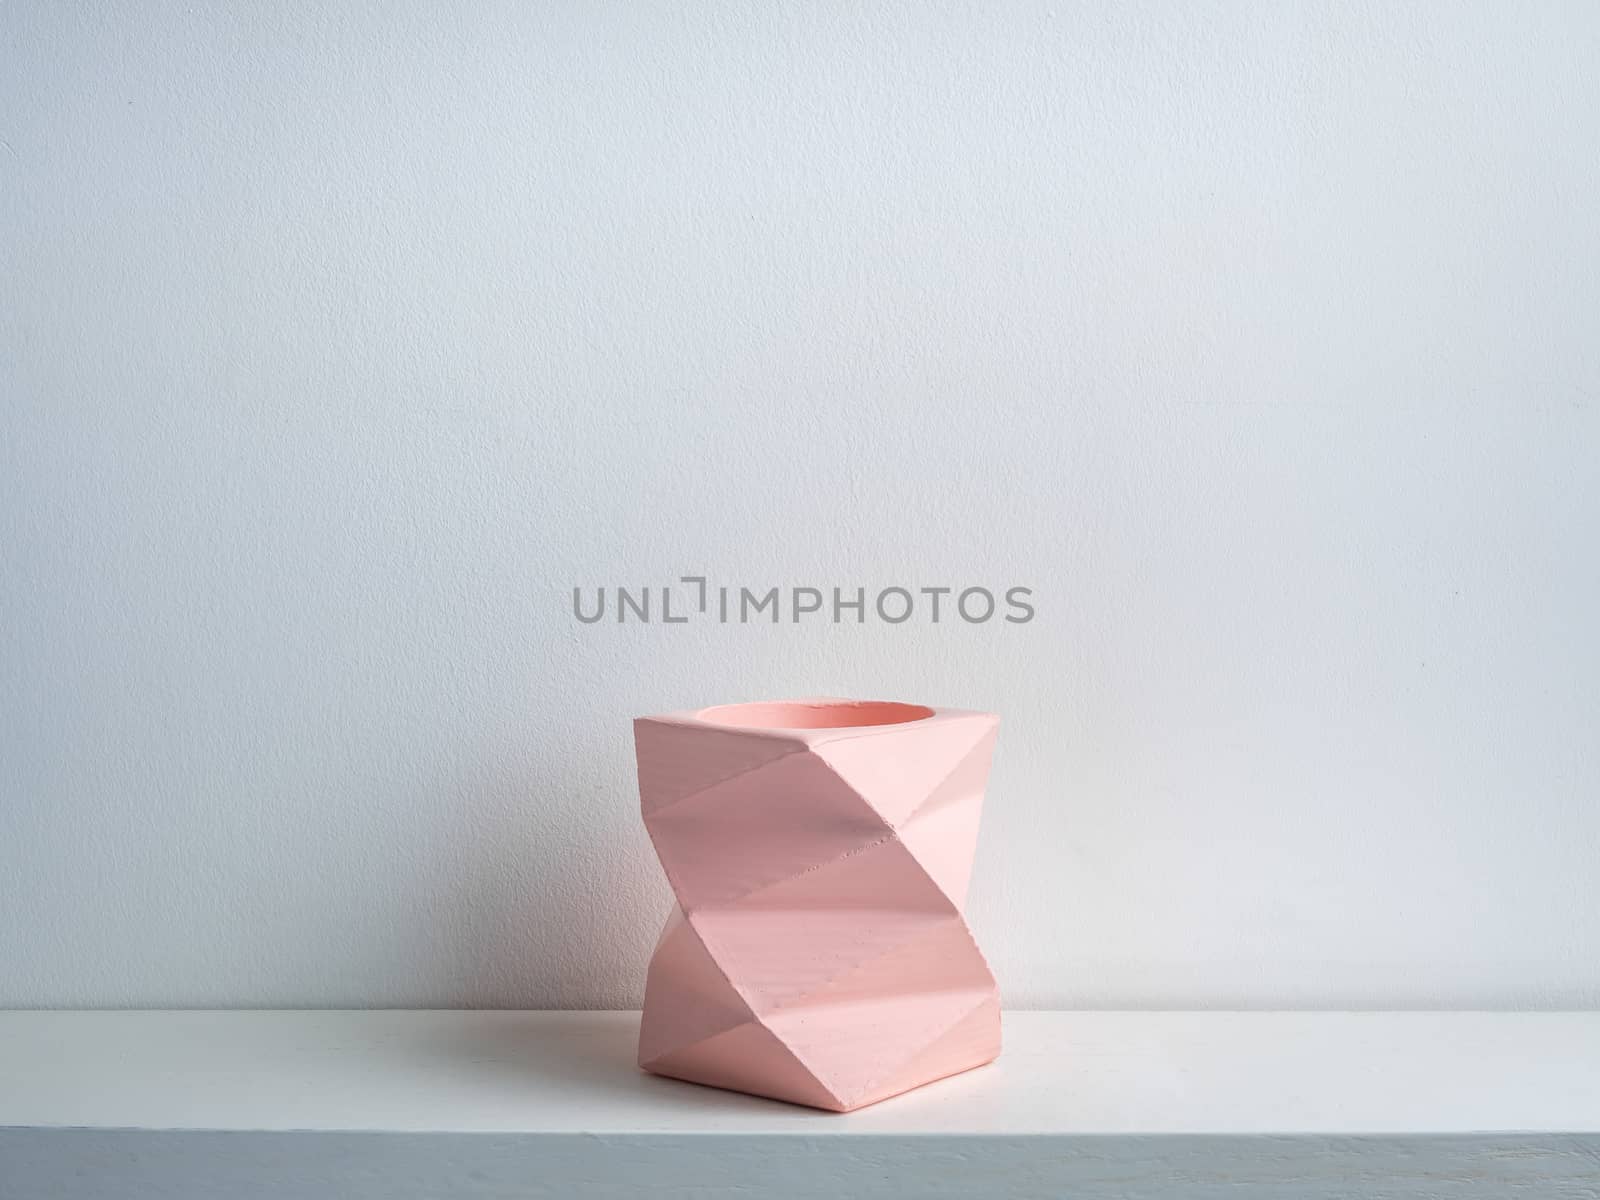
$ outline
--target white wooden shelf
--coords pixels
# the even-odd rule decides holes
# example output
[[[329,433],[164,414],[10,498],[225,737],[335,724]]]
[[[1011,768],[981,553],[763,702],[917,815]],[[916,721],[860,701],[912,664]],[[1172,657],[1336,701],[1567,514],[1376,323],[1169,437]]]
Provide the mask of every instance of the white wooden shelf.
[[[1010,1013],[999,1063],[850,1115],[828,1114],[646,1076],[633,1066],[636,1013],[409,1011],[0,1012],[0,1198],[82,1200],[104,1197],[332,1198],[649,1196],[766,1197],[986,1196],[1159,1197],[1593,1197],[1600,1193],[1600,1013]]]

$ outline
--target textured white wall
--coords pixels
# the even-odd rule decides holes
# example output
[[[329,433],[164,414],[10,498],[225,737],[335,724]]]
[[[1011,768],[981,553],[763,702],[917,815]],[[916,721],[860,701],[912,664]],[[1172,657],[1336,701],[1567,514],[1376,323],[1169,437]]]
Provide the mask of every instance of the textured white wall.
[[[1572,1006],[1600,1003],[1600,7],[1594,4],[498,5],[32,3],[0,8],[0,552],[0,1005],[632,1005],[668,897],[635,811],[629,717],[699,703],[830,692],[994,708],[1005,717],[970,912],[1013,1005]],[[572,585],[664,583],[692,571],[734,584],[1034,586],[1039,617],[1029,625],[578,626]]]

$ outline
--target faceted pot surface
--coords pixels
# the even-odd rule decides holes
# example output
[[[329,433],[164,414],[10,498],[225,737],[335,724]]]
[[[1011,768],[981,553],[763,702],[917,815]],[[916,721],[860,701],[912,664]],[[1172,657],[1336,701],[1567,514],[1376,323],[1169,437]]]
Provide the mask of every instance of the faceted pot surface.
[[[635,720],[635,737],[643,819],[677,900],[650,961],[639,1049],[639,1065],[653,1073],[836,1111],[848,1111],[994,1060],[1001,1047],[997,985],[962,916],[998,719],[990,714],[878,701],[808,700],[725,706]]]

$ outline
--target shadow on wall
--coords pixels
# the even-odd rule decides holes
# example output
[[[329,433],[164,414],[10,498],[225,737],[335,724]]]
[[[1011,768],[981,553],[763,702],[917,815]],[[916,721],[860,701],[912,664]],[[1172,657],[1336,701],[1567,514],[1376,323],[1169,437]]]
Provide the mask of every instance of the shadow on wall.
[[[439,1001],[447,1006],[498,1008],[638,1008],[647,961],[672,901],[639,818],[630,722],[591,725],[561,745],[560,758],[526,762],[505,755],[459,788],[449,808],[456,825],[446,839],[453,862],[440,864],[442,897],[437,901],[438,938],[451,940],[447,957],[455,983]]]

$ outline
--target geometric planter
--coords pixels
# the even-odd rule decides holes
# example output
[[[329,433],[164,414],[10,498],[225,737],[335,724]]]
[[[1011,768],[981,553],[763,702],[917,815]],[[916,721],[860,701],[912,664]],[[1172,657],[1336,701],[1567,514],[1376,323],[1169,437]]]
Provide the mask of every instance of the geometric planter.
[[[638,1063],[652,1073],[835,1111],[848,1111],[994,1060],[1000,1050],[1000,1004],[995,980],[961,916],[998,723],[995,715],[887,702],[809,700],[735,705],[637,719],[635,737],[643,819],[677,901],[649,964]]]

